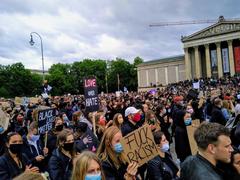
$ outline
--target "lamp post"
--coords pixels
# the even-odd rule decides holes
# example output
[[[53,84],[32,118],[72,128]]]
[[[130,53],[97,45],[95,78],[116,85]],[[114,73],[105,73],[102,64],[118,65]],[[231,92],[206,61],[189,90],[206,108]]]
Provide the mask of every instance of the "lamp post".
[[[33,34],[37,35],[40,39],[41,44],[41,48],[42,62],[42,70],[43,82],[45,80],[44,63],[43,52],[43,48],[42,39],[40,35],[36,32],[31,32],[30,35],[30,41],[29,42],[32,47],[35,43],[33,40]]]

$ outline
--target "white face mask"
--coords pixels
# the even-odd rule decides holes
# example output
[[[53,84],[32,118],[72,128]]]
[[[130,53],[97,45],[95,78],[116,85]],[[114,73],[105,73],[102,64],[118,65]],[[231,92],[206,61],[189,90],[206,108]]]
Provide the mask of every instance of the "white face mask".
[[[161,151],[165,153],[166,152],[168,151],[170,147],[169,148],[169,143],[167,143],[163,144],[163,145],[160,149]]]
[[[162,114],[166,114],[166,110],[165,107],[162,111]]]

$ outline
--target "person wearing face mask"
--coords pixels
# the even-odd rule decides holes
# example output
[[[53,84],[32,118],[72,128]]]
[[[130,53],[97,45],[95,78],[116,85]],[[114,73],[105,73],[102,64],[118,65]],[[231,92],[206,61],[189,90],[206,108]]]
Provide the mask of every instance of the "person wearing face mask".
[[[152,131],[152,132],[157,131],[161,129],[160,126],[160,124],[155,114],[152,110],[148,110],[145,114],[145,124],[148,124],[150,127]]]
[[[169,117],[168,117],[166,109],[164,106],[165,105],[159,105],[158,107],[157,105],[156,112],[156,116],[158,119],[160,123],[160,127],[162,132],[163,132],[167,139],[170,144],[172,141],[171,135],[170,134],[169,129],[172,123],[172,119]]]
[[[112,120],[111,120],[108,122],[107,122],[103,112],[99,112],[95,115],[96,129],[96,134],[99,140],[101,140],[102,137],[105,130],[111,125],[112,125]]]
[[[54,128],[52,129],[48,132],[47,143],[47,147],[49,151],[48,154],[51,156],[53,150],[56,148],[57,136],[64,128],[63,121],[60,117],[56,117],[54,124]]]
[[[27,128],[24,124],[24,114],[22,113],[18,113],[13,117],[13,121],[11,122],[11,126],[10,131],[15,132],[17,132],[22,136],[27,134]]]
[[[124,122],[123,117],[121,113],[118,113],[114,115],[113,120],[113,125],[118,127],[120,130],[123,123]]]
[[[68,127],[69,127],[70,123],[68,116],[67,117],[66,113],[62,113],[61,115],[60,113],[60,116],[63,120],[65,126]]]
[[[15,132],[10,132],[9,134],[8,132],[6,144],[7,149],[6,153],[2,156],[0,158],[0,179],[3,180],[7,180],[12,179],[17,176],[24,172],[39,172],[39,170],[37,167],[33,167],[30,163],[27,157],[22,153],[23,143],[22,137],[17,133]]]
[[[135,179],[137,173],[138,167],[137,163],[130,163],[129,165],[125,164],[126,160],[124,158],[121,154],[123,152],[123,148],[120,142],[121,137],[122,139],[122,134],[120,130],[115,126],[111,126],[105,131],[100,144],[97,152],[97,156],[99,157],[102,162],[102,166],[104,174],[105,174],[106,180],[123,180],[121,179],[131,180]]]
[[[27,136],[23,136],[23,152],[28,158],[30,160],[31,164],[39,168],[40,171],[43,172],[46,170],[46,164],[47,166],[46,158],[45,158],[48,154],[48,150],[44,145],[40,138],[40,135],[38,135],[38,126],[36,121],[35,121],[30,124],[29,129]]]
[[[158,179],[167,180],[175,180],[179,179],[180,173],[179,175],[179,170],[177,166],[174,162],[169,152],[169,143],[166,138],[163,132],[159,131],[157,131],[153,133],[154,140],[159,150],[159,155],[154,158],[147,163],[147,173],[148,179],[153,180],[160,180]]]
[[[191,114],[184,111],[180,114],[179,113],[178,121],[174,122],[176,123],[175,134],[175,150],[178,158],[182,163],[190,154],[191,156],[191,151],[189,142],[188,137],[186,126],[191,125],[192,121],[191,116]]]
[[[124,122],[121,129],[123,136],[124,136],[139,128],[138,122],[141,120],[141,116],[139,112],[139,110],[134,107],[128,107],[125,111],[125,115],[126,121],[124,121]]]
[[[57,147],[53,152],[48,164],[49,174],[52,180],[67,180],[71,178],[73,160],[75,156],[74,147],[74,138],[73,133],[72,131],[68,129],[65,129],[59,133],[57,139]]]
[[[74,165],[72,176],[71,180],[105,180],[105,177],[102,170],[100,159],[93,153],[89,151],[86,151],[82,153],[76,161]]]

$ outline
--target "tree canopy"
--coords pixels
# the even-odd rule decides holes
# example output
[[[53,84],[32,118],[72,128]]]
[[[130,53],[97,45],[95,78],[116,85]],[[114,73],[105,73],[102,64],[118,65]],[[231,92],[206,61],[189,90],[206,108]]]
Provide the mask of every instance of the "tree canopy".
[[[106,91],[110,92],[114,92],[118,90],[118,84],[121,91],[125,87],[129,90],[137,90],[137,73],[136,66],[144,61],[140,57],[136,57],[133,62],[133,65],[124,59],[118,58],[114,60],[90,59],[85,59],[81,61],[74,62],[73,64],[66,64],[60,63],[52,65],[49,70],[49,74],[45,77],[48,81],[49,85],[53,86],[52,95],[61,95],[66,93],[77,94],[83,94],[84,91],[83,86],[83,78],[91,76],[95,76],[97,80],[98,88],[99,92]],[[40,94],[41,90],[42,80],[42,76],[38,74],[31,73],[31,71],[25,68],[22,63],[18,63],[6,66],[0,65],[0,97],[30,96],[35,96],[36,94]]]

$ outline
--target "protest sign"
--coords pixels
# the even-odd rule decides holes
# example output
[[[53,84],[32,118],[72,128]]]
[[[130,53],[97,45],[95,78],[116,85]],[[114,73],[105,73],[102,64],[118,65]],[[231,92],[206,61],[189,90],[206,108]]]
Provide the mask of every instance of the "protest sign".
[[[120,91],[116,91],[116,97],[120,97],[121,93]]]
[[[15,97],[15,104],[20,105],[22,103],[23,99],[24,98],[19,97]]]
[[[214,89],[216,90],[211,90],[211,97],[217,97],[221,95],[221,91],[218,89]]]
[[[29,99],[30,103],[37,104],[39,103],[39,98],[32,97]]]
[[[98,110],[99,108],[98,95],[98,91],[96,79],[97,78],[94,77],[90,78],[85,78],[84,81],[84,89],[85,101],[86,111],[89,112],[93,112]]]
[[[199,89],[200,87],[200,85],[199,80],[198,82],[194,82],[193,85],[194,90],[195,89]]]
[[[1,109],[0,110],[0,126],[4,128],[4,130],[7,130],[8,129],[9,121],[10,117]]]
[[[149,125],[144,125],[144,126],[123,137],[120,142],[123,146],[123,148],[124,150],[122,155],[124,156],[128,163],[133,162],[137,162],[139,166],[140,166],[152,159],[156,156],[158,155],[158,150],[154,141],[154,139],[152,133],[151,128],[149,128]]]
[[[197,145],[194,139],[194,134],[195,130],[199,127],[200,123],[200,120],[198,119],[194,120],[193,120],[191,125],[186,127],[187,128],[187,132],[190,146],[192,154],[193,155],[195,155],[196,154],[198,150]]]
[[[56,115],[56,109],[52,108],[51,109],[39,110],[38,113],[38,128],[39,134],[43,134],[48,131],[52,129],[53,127],[53,123],[55,119]]]

